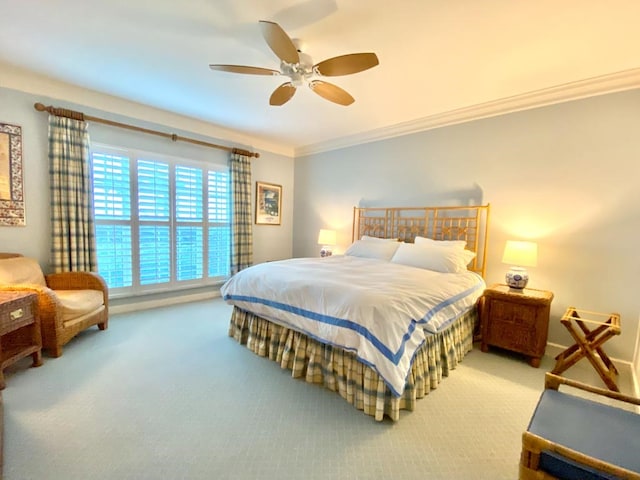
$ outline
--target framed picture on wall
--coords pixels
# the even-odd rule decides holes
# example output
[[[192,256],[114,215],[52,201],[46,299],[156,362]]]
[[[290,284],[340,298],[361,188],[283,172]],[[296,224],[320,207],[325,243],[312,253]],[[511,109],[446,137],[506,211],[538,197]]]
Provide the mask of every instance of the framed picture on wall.
[[[25,226],[25,207],[23,195],[22,137],[22,130],[20,126],[0,123],[0,226]]]
[[[257,180],[256,188],[255,223],[265,225],[281,225],[282,186],[258,181]]]

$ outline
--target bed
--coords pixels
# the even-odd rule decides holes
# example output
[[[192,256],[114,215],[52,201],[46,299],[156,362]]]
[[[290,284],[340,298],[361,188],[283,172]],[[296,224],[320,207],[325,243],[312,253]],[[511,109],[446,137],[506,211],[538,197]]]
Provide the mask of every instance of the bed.
[[[236,274],[222,286],[221,295],[233,307],[228,334],[258,355],[268,358],[291,370],[293,376],[335,391],[350,404],[381,422],[385,416],[397,422],[401,410],[413,410],[416,402],[438,386],[472,348],[478,321],[478,302],[486,286],[484,280],[490,205],[456,207],[354,208],[352,243],[343,254],[322,258],[298,258],[255,265]]]

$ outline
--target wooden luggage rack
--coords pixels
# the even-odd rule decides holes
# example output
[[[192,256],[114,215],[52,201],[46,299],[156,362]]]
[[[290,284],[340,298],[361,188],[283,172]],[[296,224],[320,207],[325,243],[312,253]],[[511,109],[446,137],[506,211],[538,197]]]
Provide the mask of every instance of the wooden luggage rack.
[[[613,391],[620,392],[617,384],[618,370],[603,349],[602,345],[612,337],[621,333],[620,316],[616,313],[607,314],[577,309],[573,307],[569,307],[560,320],[572,336],[576,343],[565,350],[555,357],[556,363],[552,373],[558,375],[577,363],[581,359],[586,357],[609,389]]]

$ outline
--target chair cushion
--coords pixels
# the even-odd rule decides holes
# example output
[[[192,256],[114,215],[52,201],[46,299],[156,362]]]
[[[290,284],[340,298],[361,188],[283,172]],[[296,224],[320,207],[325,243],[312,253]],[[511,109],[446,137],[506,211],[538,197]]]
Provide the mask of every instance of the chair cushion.
[[[16,285],[19,284],[34,284],[45,287],[47,286],[41,267],[36,260],[28,257],[14,257],[12,258],[0,259],[0,284]]]
[[[55,293],[62,305],[62,321],[65,322],[94,311],[103,305],[103,294],[100,290],[56,290]]]
[[[640,415],[623,409],[567,394],[548,388],[542,394],[528,428],[529,432],[593,458],[636,472],[640,472],[640,434]],[[565,478],[592,478],[584,476],[587,471],[595,475],[593,478],[612,478],[593,468],[580,466],[582,474],[577,476],[568,476],[576,471],[576,464],[559,455],[545,452],[541,457],[541,462],[563,469]]]

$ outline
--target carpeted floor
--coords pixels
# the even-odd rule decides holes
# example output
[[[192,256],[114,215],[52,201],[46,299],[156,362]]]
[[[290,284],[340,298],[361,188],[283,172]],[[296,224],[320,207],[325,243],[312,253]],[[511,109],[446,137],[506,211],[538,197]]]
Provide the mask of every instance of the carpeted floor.
[[[349,405],[336,394],[291,378],[289,372],[255,355],[226,336],[231,308],[220,299],[114,316],[106,332],[91,329],[70,342],[59,359],[46,358],[43,367],[30,370],[27,358],[6,370],[7,388],[3,391],[5,412],[4,480],[201,479],[459,479],[517,479],[521,433],[525,428],[542,389],[544,372],[551,368],[553,360],[547,356],[536,370],[516,355],[494,352],[483,354],[476,348],[440,387],[419,402],[415,412],[403,412],[399,422],[378,423]]]

